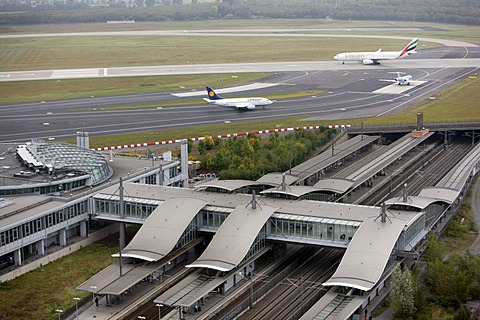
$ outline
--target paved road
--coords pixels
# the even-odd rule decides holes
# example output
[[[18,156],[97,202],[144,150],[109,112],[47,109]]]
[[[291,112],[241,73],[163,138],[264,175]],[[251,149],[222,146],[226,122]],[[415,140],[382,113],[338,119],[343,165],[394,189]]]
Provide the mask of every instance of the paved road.
[[[44,70],[0,72],[0,82],[13,81],[52,80],[90,78],[126,77],[141,76],[181,75],[190,74],[240,73],[265,72],[293,72],[301,70],[315,71],[332,70],[370,70],[383,68],[412,69],[436,68],[440,67],[449,68],[480,67],[480,59],[476,58],[442,59],[416,59],[402,59],[385,62],[379,66],[364,65],[356,62],[347,63],[344,65],[337,61],[286,62],[258,63],[214,64],[176,65],[150,66],[99,68],[74,69]],[[465,51],[463,55],[470,54]]]

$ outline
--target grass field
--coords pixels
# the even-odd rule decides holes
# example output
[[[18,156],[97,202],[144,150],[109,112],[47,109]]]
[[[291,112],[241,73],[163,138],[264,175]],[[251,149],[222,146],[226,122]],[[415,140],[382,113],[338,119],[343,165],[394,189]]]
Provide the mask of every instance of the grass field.
[[[35,319],[56,319],[55,309],[66,310],[75,305],[73,297],[86,297],[89,293],[76,291],[76,287],[116,260],[109,255],[117,252],[118,248],[97,244],[92,244],[73,254],[67,256],[8,282],[0,283],[0,319],[30,320]]]
[[[240,73],[238,74],[179,75],[169,76],[135,77],[121,77],[86,79],[78,79],[39,81],[11,82],[0,82],[0,109],[2,104],[9,104],[23,102],[48,101],[64,99],[68,99],[85,98],[93,96],[109,96],[125,94],[135,94],[153,92],[164,92],[198,90],[204,90],[206,84],[216,87],[225,86],[230,86],[261,79],[269,75],[268,73]]]
[[[347,41],[342,38],[276,37],[242,36],[227,36],[217,37],[188,36],[110,36],[25,38],[3,39],[0,43],[0,71],[42,70],[49,69],[90,68],[161,65],[221,63],[259,62],[308,61],[331,60],[336,53],[353,50],[376,50],[381,47],[384,51],[399,50],[406,45],[406,40],[378,39],[360,39],[352,38]],[[422,46],[426,47],[437,46],[423,41]]]

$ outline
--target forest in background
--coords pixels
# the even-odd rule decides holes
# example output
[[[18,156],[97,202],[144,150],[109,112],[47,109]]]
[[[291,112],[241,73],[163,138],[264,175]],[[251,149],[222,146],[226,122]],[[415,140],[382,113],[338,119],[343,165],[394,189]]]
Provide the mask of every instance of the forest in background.
[[[467,25],[480,25],[480,2],[476,0],[460,0],[456,1],[440,0],[428,0],[424,1],[404,0],[400,2],[385,0],[297,0],[293,1],[281,0],[227,0],[211,2],[191,1],[186,5],[180,0],[103,0],[92,4],[82,0],[52,1],[34,5],[29,1],[0,0],[0,10],[2,14],[0,25],[15,24],[86,23],[113,21],[183,21],[225,19],[325,19],[348,20],[407,21],[462,24]]]

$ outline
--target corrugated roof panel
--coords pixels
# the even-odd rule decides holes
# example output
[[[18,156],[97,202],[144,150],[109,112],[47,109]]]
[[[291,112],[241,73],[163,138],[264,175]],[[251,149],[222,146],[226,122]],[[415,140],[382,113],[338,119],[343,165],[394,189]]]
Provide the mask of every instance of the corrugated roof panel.
[[[191,198],[171,198],[166,200],[151,213],[130,243],[122,250],[122,255],[126,257],[131,257],[143,259],[149,261],[156,261],[169,253],[174,247],[188,225],[196,215],[208,202],[199,199]],[[112,256],[119,257],[118,253]]]
[[[369,217],[363,222],[355,233],[334,275],[326,282],[322,285],[329,286],[344,286],[351,287],[366,291],[370,290],[378,281],[382,275],[396,242],[406,223],[405,220],[392,217],[383,224],[380,218],[374,217]]]
[[[228,216],[219,228],[208,246],[202,255],[193,263],[186,267],[203,267],[210,268],[222,271],[228,271],[234,268],[243,260],[255,239],[263,226],[277,208],[264,205],[257,205],[257,209],[252,209],[251,206],[246,207],[242,204],[237,206],[233,212]]]

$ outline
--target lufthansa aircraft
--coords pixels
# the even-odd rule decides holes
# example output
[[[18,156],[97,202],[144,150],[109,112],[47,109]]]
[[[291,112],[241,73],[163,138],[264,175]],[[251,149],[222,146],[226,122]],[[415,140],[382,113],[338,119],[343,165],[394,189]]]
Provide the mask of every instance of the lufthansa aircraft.
[[[356,52],[340,53],[334,56],[334,60],[342,61],[342,65],[346,61],[357,61],[361,62],[366,65],[373,64],[380,64],[379,60],[391,60],[399,58],[416,53],[415,49],[416,49],[419,39],[420,38],[414,38],[403,50],[399,51],[390,51],[382,52],[381,49],[374,52]]]
[[[237,98],[224,98],[216,94],[214,90],[208,86],[206,87],[208,98],[204,98],[202,99],[211,104],[228,107],[234,107],[238,110],[255,110],[256,106],[260,106],[264,107],[268,105],[272,104],[272,101],[266,98],[259,97]]]

